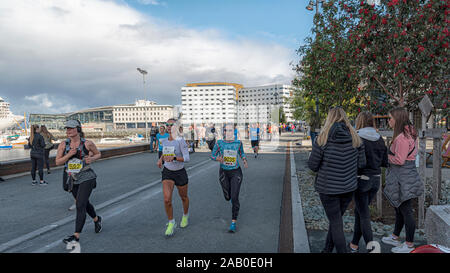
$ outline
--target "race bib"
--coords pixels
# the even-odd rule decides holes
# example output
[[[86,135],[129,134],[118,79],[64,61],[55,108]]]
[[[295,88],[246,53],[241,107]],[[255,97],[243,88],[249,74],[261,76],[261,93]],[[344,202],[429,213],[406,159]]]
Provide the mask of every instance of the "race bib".
[[[175,155],[175,147],[173,146],[164,146],[163,149],[163,156],[167,156],[174,157]]]
[[[257,131],[253,131],[253,130],[249,133],[251,133],[251,140],[257,140]]]
[[[229,166],[234,166],[236,165],[237,157],[237,151],[233,150],[224,150],[224,165]]]
[[[73,173],[79,173],[81,170],[83,166],[83,164],[82,160],[74,158],[74,159],[69,160],[68,165],[68,172]]]

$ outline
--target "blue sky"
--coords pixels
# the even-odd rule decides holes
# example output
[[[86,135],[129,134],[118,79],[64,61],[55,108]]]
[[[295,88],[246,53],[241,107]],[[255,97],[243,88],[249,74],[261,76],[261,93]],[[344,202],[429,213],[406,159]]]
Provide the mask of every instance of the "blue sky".
[[[157,0],[126,0],[125,2],[130,6],[144,13],[163,20],[176,24],[184,25],[189,28],[203,29],[212,28],[220,30],[228,35],[230,39],[237,38],[241,36],[275,42],[290,48],[295,51],[298,47],[310,33],[312,26],[314,12],[305,10],[309,0]]]
[[[91,107],[133,103],[138,99],[150,99],[159,104],[177,105],[181,103],[180,90],[187,83],[195,82],[224,81],[239,83],[247,87],[271,84],[290,84],[295,75],[291,65],[299,62],[295,51],[310,33],[314,12],[305,10],[308,0],[114,0],[0,0],[0,76],[0,97],[11,103],[12,113],[65,113]],[[142,86],[142,76],[136,71],[137,66],[148,71],[147,86]]]

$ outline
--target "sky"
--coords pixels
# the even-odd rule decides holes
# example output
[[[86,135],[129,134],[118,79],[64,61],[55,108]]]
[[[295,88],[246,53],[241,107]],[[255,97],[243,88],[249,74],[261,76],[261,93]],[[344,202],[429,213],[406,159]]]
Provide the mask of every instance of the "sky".
[[[148,99],[160,104],[181,105],[181,89],[186,83],[220,81],[239,83],[247,87],[276,83],[289,84],[295,75],[292,67],[298,60],[296,50],[310,33],[314,13],[306,10],[307,0],[57,0],[1,0],[0,5],[0,97],[11,103],[11,110],[14,114],[33,113],[65,113],[93,107],[133,103],[138,99]],[[142,75],[136,70],[137,66],[148,71],[144,84]]]

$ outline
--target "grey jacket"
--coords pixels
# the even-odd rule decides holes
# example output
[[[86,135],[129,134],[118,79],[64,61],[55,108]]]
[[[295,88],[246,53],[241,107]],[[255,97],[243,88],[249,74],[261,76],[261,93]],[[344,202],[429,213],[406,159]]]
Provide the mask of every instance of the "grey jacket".
[[[403,202],[413,198],[416,198],[423,194],[424,190],[424,184],[420,178],[415,165],[415,161],[405,161],[405,165],[398,165],[390,164],[390,166],[386,172],[386,184],[383,192],[386,197],[392,205],[396,208],[400,206]]]

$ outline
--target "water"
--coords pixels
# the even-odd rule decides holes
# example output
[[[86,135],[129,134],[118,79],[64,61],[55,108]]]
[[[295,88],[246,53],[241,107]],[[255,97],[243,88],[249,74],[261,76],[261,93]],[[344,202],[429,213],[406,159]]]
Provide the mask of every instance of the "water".
[[[20,149],[19,148],[15,149],[5,150],[1,149],[0,152],[0,162],[10,161],[11,160],[30,159],[30,150]],[[57,150],[55,149],[50,151],[50,156],[55,156]]]

